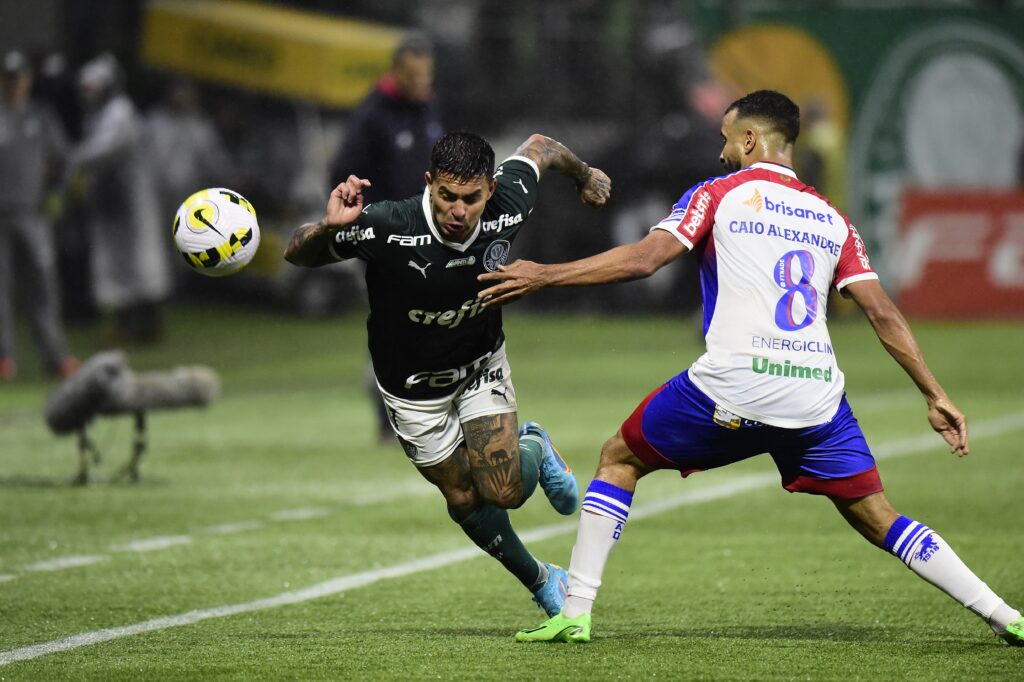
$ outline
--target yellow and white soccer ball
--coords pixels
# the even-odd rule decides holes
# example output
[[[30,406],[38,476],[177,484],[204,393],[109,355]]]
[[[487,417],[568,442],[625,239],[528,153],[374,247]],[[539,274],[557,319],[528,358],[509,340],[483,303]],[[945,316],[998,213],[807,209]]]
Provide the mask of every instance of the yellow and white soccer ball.
[[[246,199],[236,192],[225,188],[208,188],[196,192],[183,202],[179,208],[173,222],[173,235],[175,246],[189,266],[203,275],[217,277],[233,274],[245,267],[253,258],[260,244],[260,232],[254,208]]]

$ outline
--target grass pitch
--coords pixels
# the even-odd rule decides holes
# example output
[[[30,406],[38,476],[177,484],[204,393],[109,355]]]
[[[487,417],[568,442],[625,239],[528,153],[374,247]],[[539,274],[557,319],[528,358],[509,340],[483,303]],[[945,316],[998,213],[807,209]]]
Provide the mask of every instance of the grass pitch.
[[[66,485],[75,468],[75,443],[49,435],[40,414],[49,384],[32,374],[31,359],[23,356],[24,379],[0,388],[0,658],[25,657],[0,667],[0,679],[640,679],[1021,679],[1024,653],[997,642],[977,619],[853,533],[824,499],[782,492],[767,456],[685,480],[665,471],[641,481],[632,518],[610,562],[595,614],[595,642],[585,646],[517,645],[511,633],[544,620],[525,591],[494,562],[473,548],[447,516],[437,492],[419,478],[396,445],[376,445],[371,412],[362,384],[366,337],[361,315],[314,321],[224,307],[171,309],[167,343],[129,354],[136,370],[204,362],[219,369],[224,396],[209,410],[153,414],[141,485],[102,482],[83,489]],[[900,511],[937,529],[975,571],[1011,604],[1024,605],[1020,536],[1013,514],[1024,479],[1019,457],[1024,418],[1019,342],[1024,326],[1007,324],[919,324],[914,327],[935,373],[971,418],[973,455],[957,461],[928,430],[921,399],[863,322],[835,325],[832,335],[852,403],[875,451],[889,496]],[[530,318],[511,312],[506,324],[521,417],[545,424],[586,485],[601,444],[648,391],[689,364],[701,351],[693,325],[675,318]],[[574,517],[557,517],[539,494],[512,518],[539,558],[566,564],[574,537]],[[128,459],[132,422],[123,418],[98,421],[92,432],[105,457],[101,480]],[[98,345],[88,330],[72,339],[83,356]]]

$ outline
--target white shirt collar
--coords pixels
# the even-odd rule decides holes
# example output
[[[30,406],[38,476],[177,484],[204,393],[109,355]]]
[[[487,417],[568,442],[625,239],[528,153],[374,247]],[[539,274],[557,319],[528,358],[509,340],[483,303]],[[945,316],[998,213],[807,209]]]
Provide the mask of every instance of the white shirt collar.
[[[754,168],[758,168],[775,171],[781,174],[787,175],[797,180],[797,174],[790,168],[781,164],[778,164],[770,162],[756,162],[749,167]]]
[[[434,222],[431,207],[429,187],[425,187],[422,199],[422,207],[427,223],[428,227],[435,238],[442,244],[450,248],[460,252],[465,252],[475,241],[481,231],[482,214],[469,238],[463,243],[449,241],[442,237]]]

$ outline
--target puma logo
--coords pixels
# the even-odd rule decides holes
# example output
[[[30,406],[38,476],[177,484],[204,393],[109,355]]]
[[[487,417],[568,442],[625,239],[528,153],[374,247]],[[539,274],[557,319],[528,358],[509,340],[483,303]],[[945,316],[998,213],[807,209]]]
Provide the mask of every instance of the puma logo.
[[[493,395],[501,397],[505,400],[506,404],[508,404],[509,400],[507,396],[507,389],[501,390],[500,392],[497,388],[492,388],[490,392],[492,396]]]
[[[423,267],[419,266],[414,260],[410,260],[408,264],[411,267],[419,271],[423,276],[425,280],[427,278],[426,269],[432,264],[428,261]]]
[[[514,183],[518,183],[521,187],[524,193],[525,194],[529,194],[529,192],[524,183],[522,179],[516,179],[515,178]]]

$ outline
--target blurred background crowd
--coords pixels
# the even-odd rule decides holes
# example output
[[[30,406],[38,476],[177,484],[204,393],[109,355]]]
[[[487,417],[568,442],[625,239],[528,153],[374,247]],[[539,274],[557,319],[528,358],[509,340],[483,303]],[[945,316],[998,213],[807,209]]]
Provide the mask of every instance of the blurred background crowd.
[[[28,321],[46,372],[66,376],[77,364],[63,337],[63,323],[97,325],[114,345],[156,343],[163,337],[161,305],[175,298],[234,296],[302,315],[328,315],[359,305],[361,276],[353,263],[306,272],[281,260],[282,243],[296,225],[321,217],[328,190],[352,172],[373,180],[373,199],[403,198],[419,191],[433,140],[445,129],[469,129],[488,137],[500,159],[534,131],[559,139],[613,179],[613,202],[601,212],[580,206],[570,192],[548,189],[512,255],[546,262],[574,258],[639,238],[692,184],[719,173],[719,118],[732,99],[757,88],[778,88],[803,108],[796,172],[854,219],[885,282],[910,315],[1024,318],[1024,1],[890,1],[650,0],[431,0],[277,0],[270,2],[222,0],[0,0],[0,47],[3,87],[0,105],[0,379],[15,377],[15,310]],[[261,252],[244,273],[212,282],[190,272],[173,250],[169,229],[178,205],[193,192],[207,186],[230,186],[255,205],[263,232]],[[561,291],[523,303],[535,308],[692,312],[699,304],[695,269],[685,258],[649,280],[619,287]]]

